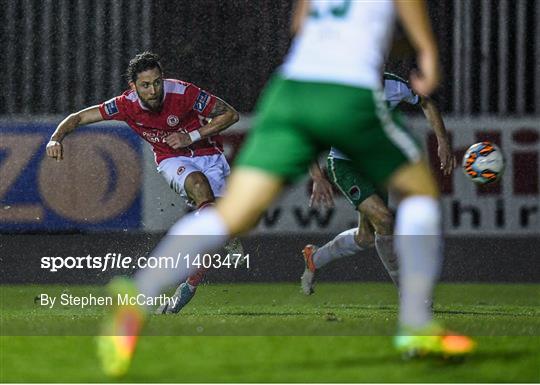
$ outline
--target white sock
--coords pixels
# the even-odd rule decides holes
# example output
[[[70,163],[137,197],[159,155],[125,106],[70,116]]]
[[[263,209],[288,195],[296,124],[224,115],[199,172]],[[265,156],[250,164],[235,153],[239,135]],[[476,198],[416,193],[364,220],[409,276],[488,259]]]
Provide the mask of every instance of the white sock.
[[[394,239],[393,235],[380,235],[376,233],[375,236],[375,246],[379,257],[390,277],[399,290],[399,265],[397,256],[394,250]]]
[[[354,255],[355,254],[363,249],[356,243],[355,238],[358,228],[352,228],[339,234],[333,239],[317,250],[313,256],[313,261],[317,269],[320,268],[333,260],[348,256]]]
[[[432,197],[424,196],[413,196],[403,200],[399,206],[396,219],[395,237],[394,242],[399,261],[400,299],[400,312],[399,316],[400,326],[416,328],[421,328],[432,320],[432,312],[430,306],[432,299],[433,291],[439,272],[442,261],[441,245],[440,212],[439,202]]]
[[[202,264],[202,255],[213,251],[222,246],[228,240],[228,231],[222,219],[215,208],[207,208],[196,215],[190,214],[184,217],[173,225],[167,234],[150,254],[149,258],[167,257],[173,261],[174,266],[161,267],[157,268],[145,268],[138,271],[135,277],[135,281],[140,293],[153,297],[161,293],[162,289],[179,282],[183,282],[200,268],[192,263],[196,254],[200,254]],[[188,262],[184,258],[188,253],[190,257]]]

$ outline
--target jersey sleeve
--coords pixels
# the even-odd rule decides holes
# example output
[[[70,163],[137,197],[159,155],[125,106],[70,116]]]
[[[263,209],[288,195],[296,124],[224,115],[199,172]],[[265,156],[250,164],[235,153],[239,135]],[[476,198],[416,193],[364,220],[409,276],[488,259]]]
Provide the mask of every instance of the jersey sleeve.
[[[125,95],[121,95],[104,102],[99,105],[99,110],[104,120],[118,120],[122,121],[125,120],[126,114],[126,104]]]
[[[410,87],[407,82],[397,79],[385,79],[384,83],[384,87],[385,97],[389,104],[393,107],[397,106],[399,103],[404,102],[412,105],[416,105],[420,103],[420,97],[414,93],[414,92]]]
[[[416,94],[414,92],[407,83],[402,83],[401,87],[402,89],[402,100],[407,103],[413,105],[418,105],[420,102],[420,97]]]
[[[215,96],[208,92],[192,84],[190,84],[187,89],[186,93],[187,99],[187,106],[198,114],[208,118],[213,109],[217,100]]]

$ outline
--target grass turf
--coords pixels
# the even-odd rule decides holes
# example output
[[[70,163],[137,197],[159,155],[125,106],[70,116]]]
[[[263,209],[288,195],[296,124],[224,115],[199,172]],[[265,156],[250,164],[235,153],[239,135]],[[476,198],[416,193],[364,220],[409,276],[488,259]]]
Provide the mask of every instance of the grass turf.
[[[442,284],[438,286],[435,307],[436,318],[456,329],[475,335],[479,345],[477,352],[462,363],[428,360],[403,362],[392,348],[390,335],[394,332],[397,307],[395,291],[390,284],[360,283],[320,284],[315,295],[306,297],[299,293],[298,285],[289,284],[239,284],[202,286],[193,301],[177,316],[152,316],[145,333],[155,335],[142,337],[131,371],[124,380],[130,382],[468,382],[540,382],[540,356],[539,285]],[[0,382],[108,382],[98,369],[93,333],[103,311],[103,307],[89,307],[82,310],[78,307],[56,306],[51,309],[34,304],[34,297],[41,293],[82,295],[99,292],[100,288],[84,286],[1,286]]]

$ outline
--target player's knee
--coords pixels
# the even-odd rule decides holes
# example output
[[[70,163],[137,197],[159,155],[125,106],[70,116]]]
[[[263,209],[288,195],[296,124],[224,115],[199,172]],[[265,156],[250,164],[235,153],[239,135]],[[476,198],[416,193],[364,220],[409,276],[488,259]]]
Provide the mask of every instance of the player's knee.
[[[365,216],[361,218],[357,231],[355,235],[355,241],[360,247],[364,249],[371,248],[374,244],[375,240],[373,230],[370,223]]]
[[[378,213],[372,220],[372,225],[374,228],[376,233],[380,235],[390,235],[393,233],[394,221],[394,217],[390,211],[385,210],[385,211]]]
[[[222,215],[223,220],[227,228],[229,235],[234,236],[240,235],[245,233],[255,227],[258,221],[258,217],[253,213],[246,212],[234,214],[227,210],[221,210],[220,212]],[[220,208],[218,205],[218,211]]]
[[[395,172],[393,176],[390,178],[389,185],[390,188],[395,191],[403,198],[417,195],[428,196],[434,198],[438,198],[440,194],[437,184],[425,160],[417,163],[404,166]]]
[[[428,196],[438,200],[440,192],[435,180],[430,173],[421,175],[397,187],[397,192],[402,199],[413,196]]]
[[[208,185],[208,180],[206,176],[201,172],[191,172],[186,178],[185,183],[186,187],[193,189],[200,189],[205,186]]]
[[[185,184],[185,189],[187,194],[197,205],[203,202],[212,201],[215,199],[207,177],[202,173],[198,172],[194,172],[189,175],[186,179]]]
[[[242,204],[231,204],[231,196],[227,195],[217,202],[217,209],[223,219],[226,226],[229,232],[229,234],[233,236],[240,235],[247,232],[256,226],[266,207],[256,205],[255,202],[251,202]]]
[[[355,240],[358,245],[359,246],[363,249],[367,249],[373,247],[375,240],[374,235],[370,232],[360,230],[356,233],[355,238]]]
[[[419,183],[410,187],[410,188],[402,192],[401,194],[403,198],[414,196],[428,196],[438,200],[440,192],[437,186],[434,182],[430,183],[426,182],[427,183]]]

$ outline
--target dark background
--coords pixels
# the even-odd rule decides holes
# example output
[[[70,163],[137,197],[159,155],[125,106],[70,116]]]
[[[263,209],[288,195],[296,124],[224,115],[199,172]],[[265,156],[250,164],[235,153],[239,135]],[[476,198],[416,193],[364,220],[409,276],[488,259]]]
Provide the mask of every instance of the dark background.
[[[219,95],[226,95],[230,102],[242,111],[251,111],[261,89],[272,72],[282,61],[289,44],[289,22],[294,1],[252,0],[226,1],[200,0],[182,5],[182,11],[178,13],[178,3],[160,0],[155,3],[155,15],[159,20],[152,32],[156,50],[161,53],[171,74],[194,82],[215,91]],[[439,46],[443,75],[443,81],[437,96],[440,106],[445,113],[452,110],[455,83],[451,80],[455,65],[453,52],[454,38],[455,1],[428,0],[430,15]],[[490,76],[496,79],[498,68],[498,35],[500,10],[495,0],[491,2],[492,7],[483,15],[490,18],[490,35],[488,39],[492,48],[487,56],[480,52],[482,5],[481,0],[462,0],[470,3],[473,53],[471,66],[467,70],[472,78],[473,112],[479,113],[480,61],[485,60],[491,63]],[[414,54],[400,27],[395,32],[394,47],[387,64],[387,69],[406,78],[414,62]],[[515,75],[516,45],[516,22],[514,2],[511,2],[507,17],[501,22],[508,27],[509,48],[506,53],[509,63],[507,70],[509,76]],[[518,59],[525,61],[526,71],[530,78],[538,75],[539,69],[532,54]],[[533,2],[529,2],[530,8],[526,15],[526,29],[533,33],[535,17]],[[527,112],[534,111],[533,82],[528,82],[527,95]],[[508,82],[509,113],[516,112],[512,86],[512,82]],[[498,92],[492,92],[489,97],[489,111],[496,112]],[[533,52],[536,43],[532,35],[525,41],[527,53]],[[209,78],[207,73],[218,74]]]
[[[0,114],[35,113],[41,114],[64,113],[102,102],[122,92],[128,86],[120,77],[130,60],[136,53],[149,49],[160,54],[168,75],[190,81],[222,97],[242,112],[252,111],[260,91],[274,69],[281,63],[290,41],[289,24],[293,0],[190,0],[174,1],[162,0],[70,1],[60,0],[48,3],[35,0],[24,2],[0,1],[7,19],[0,25],[4,47],[0,62],[6,73],[6,86],[0,100]],[[431,0],[428,4],[433,26],[439,46],[444,80],[436,97],[444,113],[513,115],[540,113],[539,51],[540,9],[537,1]],[[387,69],[407,78],[414,60],[398,28],[395,49],[389,59]],[[75,97],[61,96],[68,89]]]

